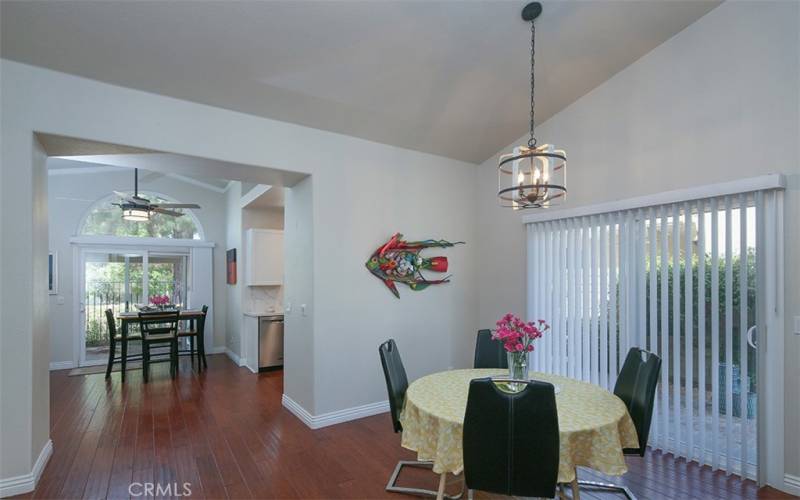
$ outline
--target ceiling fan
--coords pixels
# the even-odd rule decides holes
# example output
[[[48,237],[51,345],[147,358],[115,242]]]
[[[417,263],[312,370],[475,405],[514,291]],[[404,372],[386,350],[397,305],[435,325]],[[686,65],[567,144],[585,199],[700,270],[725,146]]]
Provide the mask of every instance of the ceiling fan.
[[[138,194],[138,169],[134,168],[134,192],[133,196],[117,191],[113,192],[121,198],[120,203],[111,203],[122,208],[122,216],[124,220],[139,221],[145,221],[149,220],[152,213],[157,213],[176,217],[185,215],[181,212],[170,209],[186,208],[201,209],[200,205],[191,203],[154,203]]]

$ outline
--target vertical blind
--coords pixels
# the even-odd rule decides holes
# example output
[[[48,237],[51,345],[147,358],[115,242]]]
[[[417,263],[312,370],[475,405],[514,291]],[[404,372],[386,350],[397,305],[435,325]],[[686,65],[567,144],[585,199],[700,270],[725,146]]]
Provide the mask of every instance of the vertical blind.
[[[532,353],[531,366],[536,370],[577,378],[612,390],[628,348],[636,346],[657,353],[662,359],[662,371],[657,391],[650,440],[652,446],[702,464],[749,477],[756,477],[757,463],[757,310],[772,307],[757,298],[757,287],[775,287],[775,269],[759,261],[776,252],[776,238],[770,238],[770,224],[774,225],[782,191],[768,190],[614,212],[528,223],[528,319],[545,319],[552,327]]]

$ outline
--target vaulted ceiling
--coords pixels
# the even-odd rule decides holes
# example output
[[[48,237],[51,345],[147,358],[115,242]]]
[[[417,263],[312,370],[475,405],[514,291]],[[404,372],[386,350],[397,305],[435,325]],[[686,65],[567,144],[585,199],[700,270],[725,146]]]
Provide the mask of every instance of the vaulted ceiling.
[[[0,51],[2,57],[128,87],[473,162],[481,162],[524,133],[529,123],[529,27],[519,16],[525,1],[304,1],[108,2],[61,0],[5,1],[0,4]],[[720,4],[715,0],[626,0],[622,1],[548,1],[537,25],[537,121],[544,121]]]

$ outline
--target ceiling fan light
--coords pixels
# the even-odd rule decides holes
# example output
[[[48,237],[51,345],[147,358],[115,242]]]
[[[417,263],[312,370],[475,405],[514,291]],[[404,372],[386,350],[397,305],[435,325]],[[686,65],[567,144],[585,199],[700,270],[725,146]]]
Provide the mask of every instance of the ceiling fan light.
[[[150,211],[142,208],[124,208],[122,212],[123,212],[122,217],[126,220],[138,222],[145,222],[150,220]]]

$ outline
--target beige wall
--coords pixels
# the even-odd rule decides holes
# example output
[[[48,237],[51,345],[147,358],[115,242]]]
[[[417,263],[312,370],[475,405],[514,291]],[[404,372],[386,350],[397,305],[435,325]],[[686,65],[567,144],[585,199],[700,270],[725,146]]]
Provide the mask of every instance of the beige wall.
[[[554,143],[568,152],[568,208],[777,172],[787,176],[785,236],[786,261],[785,404],[785,471],[800,477],[800,337],[792,334],[791,317],[800,314],[800,262],[797,253],[800,225],[800,2],[750,2],[736,1],[723,4],[537,128],[540,143]],[[479,187],[479,282],[494,284],[480,287],[479,320],[482,327],[490,325],[504,310],[525,311],[525,236],[520,214],[496,207],[496,156],[483,163],[476,174]]]

